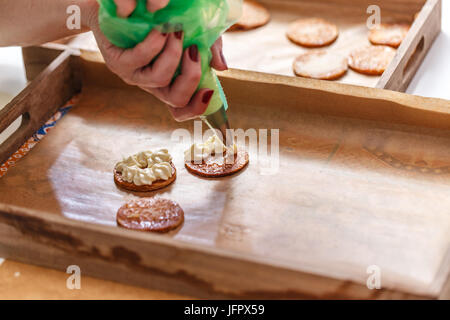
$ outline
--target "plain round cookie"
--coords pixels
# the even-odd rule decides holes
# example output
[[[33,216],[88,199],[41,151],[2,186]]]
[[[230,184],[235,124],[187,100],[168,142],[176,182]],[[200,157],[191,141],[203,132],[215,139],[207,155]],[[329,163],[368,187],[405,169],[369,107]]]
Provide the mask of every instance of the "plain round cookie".
[[[371,46],[366,46],[356,49],[350,53],[348,62],[350,68],[360,73],[371,75],[379,75],[383,74],[383,73],[394,57],[396,53],[396,50],[388,46],[373,46],[369,45]]]
[[[249,156],[248,152],[243,149],[239,149],[235,155],[234,161],[232,164],[222,163],[224,164],[219,164],[214,160],[216,156],[212,156],[203,161],[202,163],[198,164],[192,161],[185,162],[185,165],[188,171],[192,173],[203,177],[210,178],[214,178],[226,176],[234,174],[241,170],[248,164],[249,160]]]
[[[287,36],[289,40],[296,44],[307,47],[321,47],[326,46],[334,42],[337,38],[339,34],[338,27],[334,24],[322,19],[318,18],[311,18],[307,19],[301,19],[297,20],[290,24],[287,32]]]
[[[248,30],[257,28],[263,26],[269,22],[271,17],[269,10],[261,4],[255,1],[247,0],[243,2],[242,11],[242,15],[238,22],[232,26],[228,29],[229,31]]]
[[[406,36],[411,26],[407,24],[380,24],[374,28],[370,30],[369,35],[369,40],[372,44],[377,45],[387,45],[395,48],[399,47],[402,42]]]
[[[171,161],[172,171],[172,176],[167,180],[159,180],[155,181],[150,185],[142,185],[138,186],[131,182],[131,183],[126,181],[122,179],[122,174],[118,172],[114,169],[114,181],[117,186],[130,191],[141,192],[148,192],[158,190],[163,188],[173,183],[176,179],[176,169],[173,163]]]
[[[167,232],[176,228],[182,224],[184,220],[184,213],[181,207],[175,202],[171,200],[160,198],[141,198],[141,199],[129,201],[118,209],[116,220],[119,226],[133,230],[158,232],[162,233]]]
[[[346,56],[336,53],[328,52],[324,50],[313,50],[299,55],[294,61],[293,65],[294,73],[298,76],[317,79],[328,80],[334,80],[343,76],[348,71],[348,60]]]

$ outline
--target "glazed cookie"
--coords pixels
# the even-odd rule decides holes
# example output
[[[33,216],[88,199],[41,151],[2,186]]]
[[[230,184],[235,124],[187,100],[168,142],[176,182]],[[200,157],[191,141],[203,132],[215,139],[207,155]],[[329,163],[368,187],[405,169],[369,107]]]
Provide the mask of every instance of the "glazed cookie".
[[[396,53],[396,50],[388,46],[365,46],[352,51],[348,61],[350,68],[360,73],[371,75],[379,75],[383,74],[383,73],[394,57]]]
[[[287,36],[289,40],[296,44],[307,47],[321,47],[326,46],[334,42],[337,38],[339,34],[338,27],[334,24],[322,19],[316,18],[311,18],[309,19],[300,19],[291,23],[287,32]]]
[[[231,163],[227,163],[226,160],[227,155],[215,156],[211,156],[205,159],[200,163],[196,163],[193,161],[186,162],[185,165],[188,171],[194,174],[204,177],[210,178],[214,178],[226,176],[234,174],[238,172],[244,168],[248,164],[249,160],[248,152],[240,148],[234,156],[234,161]]]
[[[226,147],[220,139],[215,134],[203,143],[193,144],[190,149],[185,151],[185,166],[189,172],[193,173],[200,176],[213,178],[231,175],[243,169],[249,163],[249,154],[243,149],[238,148],[235,144],[231,147]]]
[[[177,228],[184,222],[184,213],[181,207],[175,202],[167,199],[159,198],[141,198],[143,199],[133,200],[128,202],[118,209],[116,220],[119,226],[129,229],[143,231],[149,231],[163,233]]]
[[[410,26],[407,24],[381,24],[371,30],[370,31],[369,36],[369,40],[372,44],[377,45],[387,45],[395,48],[399,47],[402,42],[406,36],[409,30]]]
[[[228,29],[230,30],[228,31],[247,30],[254,29],[266,25],[270,20],[270,13],[267,8],[255,1],[247,0],[243,2],[242,15],[238,22]]]
[[[317,79],[328,80],[334,80],[339,78],[347,72],[348,66],[347,58],[343,55],[335,53],[328,52],[321,50],[316,50],[307,52],[300,55],[296,58],[293,65],[294,73],[298,76]]]

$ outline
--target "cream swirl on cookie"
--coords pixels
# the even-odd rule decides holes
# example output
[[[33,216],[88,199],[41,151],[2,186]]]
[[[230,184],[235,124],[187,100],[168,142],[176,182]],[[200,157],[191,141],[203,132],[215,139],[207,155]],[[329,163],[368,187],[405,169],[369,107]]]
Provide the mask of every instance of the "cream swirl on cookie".
[[[161,180],[167,180],[173,176],[173,169],[171,163],[172,158],[166,149],[161,149],[155,152],[149,151],[144,151],[133,155],[116,164],[115,170],[122,175],[122,179],[127,182],[132,183],[138,186],[145,185],[151,185],[154,181]]]
[[[203,143],[194,143],[189,149],[184,152],[185,161],[189,162],[190,161],[201,161],[207,158],[212,155],[217,154],[231,153],[236,154],[237,152],[237,147],[234,143],[232,147],[226,147],[217,135],[213,135]]]

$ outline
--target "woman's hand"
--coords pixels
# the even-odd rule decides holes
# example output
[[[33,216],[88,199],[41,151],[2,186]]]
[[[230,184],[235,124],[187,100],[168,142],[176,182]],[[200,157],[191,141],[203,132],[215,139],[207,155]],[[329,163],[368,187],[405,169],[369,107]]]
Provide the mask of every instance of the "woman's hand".
[[[117,8],[117,14],[122,17],[127,17],[133,12],[136,7],[136,0],[113,0],[116,4]],[[147,0],[147,7],[148,11],[153,12],[163,8],[168,4],[170,0]]]
[[[201,76],[201,59],[196,46],[192,46],[183,51],[183,32],[163,34],[155,30],[151,31],[143,42],[131,49],[121,49],[111,44],[99,29],[97,15],[92,18],[91,26],[102,54],[108,67],[128,84],[135,85],[152,94],[169,105],[169,109],[176,121],[183,121],[194,118],[204,113],[208,106],[214,92],[209,89],[202,89],[197,91]],[[211,66],[218,70],[226,70],[227,66],[222,53],[222,41],[220,38],[211,48],[213,55]],[[130,15],[136,7],[136,0],[116,0],[118,15],[125,17]],[[156,11],[166,6],[169,0],[148,0],[148,11]],[[173,82],[172,79],[181,61],[181,73]],[[159,57],[153,61],[156,56]]]

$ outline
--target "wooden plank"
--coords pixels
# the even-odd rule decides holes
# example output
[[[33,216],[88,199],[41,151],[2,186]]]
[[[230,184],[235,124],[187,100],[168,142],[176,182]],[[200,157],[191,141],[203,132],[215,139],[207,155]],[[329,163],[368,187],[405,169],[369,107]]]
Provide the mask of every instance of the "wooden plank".
[[[0,204],[0,249],[3,256],[19,261],[64,270],[70,265],[78,265],[84,274],[101,278],[159,290],[174,292],[200,298],[221,299],[225,298],[250,299],[341,299],[358,297],[364,299],[422,299],[427,297],[388,290],[369,290],[363,286],[346,281],[334,280],[296,272],[282,267],[271,266],[245,256],[220,250],[209,250],[148,234],[68,220],[63,217]]]
[[[14,99],[0,111],[0,133],[4,130],[14,121],[20,116],[22,116],[22,122],[18,130],[11,135],[7,140],[0,145],[0,163],[4,163],[10,156],[13,153],[49,119],[63,103],[72,97],[75,93],[80,91],[81,87],[80,76],[72,67],[73,59],[71,51],[66,51],[61,54],[29,85]]]
[[[368,88],[357,86],[344,86],[338,83],[300,78],[292,79],[275,75],[269,76],[256,72],[237,70],[231,70],[218,73],[226,90],[231,91],[236,102],[249,96],[253,97],[255,104],[263,106],[277,106],[295,109],[301,112],[313,113],[377,121],[448,130],[450,126],[450,101],[443,99],[434,99],[404,94],[380,89]],[[272,87],[277,85],[276,94],[268,96],[259,94]],[[291,90],[294,86],[298,90]]]
[[[55,60],[60,54],[69,47],[63,45],[57,44],[48,44],[43,46],[23,47],[22,49],[22,53],[25,69],[27,80],[31,81],[36,78],[39,74],[47,68],[49,64]]]

